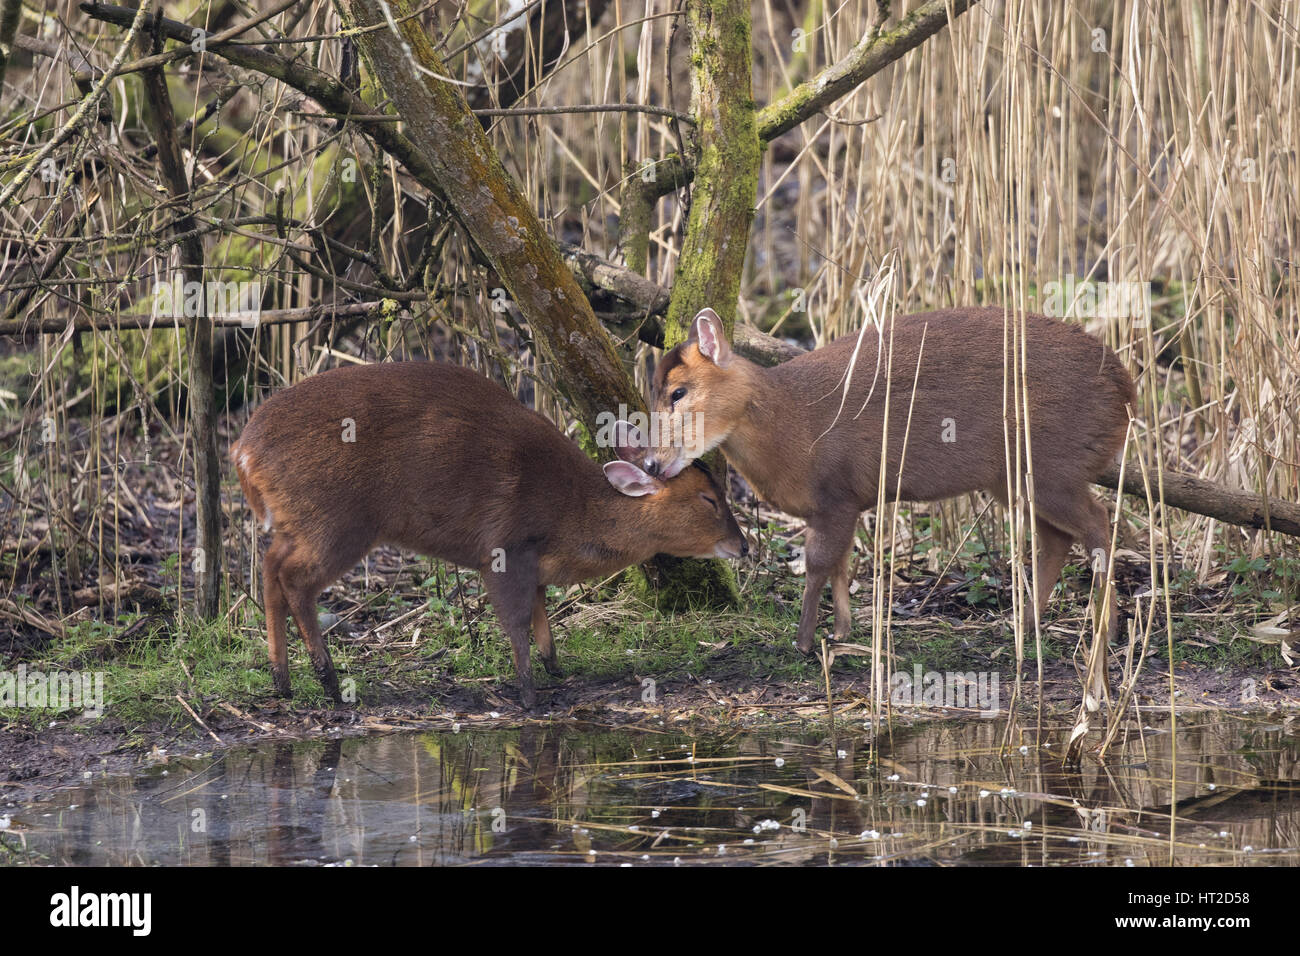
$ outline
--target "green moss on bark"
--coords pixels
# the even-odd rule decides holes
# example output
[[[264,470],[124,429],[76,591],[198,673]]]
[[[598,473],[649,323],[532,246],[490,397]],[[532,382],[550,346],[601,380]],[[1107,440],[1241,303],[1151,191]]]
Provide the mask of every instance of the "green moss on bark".
[[[748,0],[688,0],[686,8],[691,40],[693,109],[696,120],[696,162],[690,214],[665,323],[665,348],[686,340],[694,314],[706,306],[714,309],[723,320],[729,338],[733,330],[743,268],[754,212],[761,155],[752,90],[752,40]],[[690,606],[731,607],[740,600],[734,570],[725,562],[659,558],[647,574],[642,591],[661,610]],[[716,452],[704,461],[717,474],[725,474],[725,464]]]

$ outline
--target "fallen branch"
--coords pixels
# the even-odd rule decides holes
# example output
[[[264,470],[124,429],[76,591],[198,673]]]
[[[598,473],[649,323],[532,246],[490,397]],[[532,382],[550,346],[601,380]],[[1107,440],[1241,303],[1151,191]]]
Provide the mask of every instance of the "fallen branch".
[[[1300,538],[1300,504],[1226,486],[1185,473],[1165,471],[1163,475],[1163,502],[1179,509],[1207,516],[1238,526],[1278,532]],[[1123,491],[1144,498],[1148,493],[1141,475],[1130,467],[1125,475]],[[1097,482],[1103,486],[1118,489],[1119,466],[1112,466]],[[1152,491],[1154,496],[1156,485],[1152,476]]]

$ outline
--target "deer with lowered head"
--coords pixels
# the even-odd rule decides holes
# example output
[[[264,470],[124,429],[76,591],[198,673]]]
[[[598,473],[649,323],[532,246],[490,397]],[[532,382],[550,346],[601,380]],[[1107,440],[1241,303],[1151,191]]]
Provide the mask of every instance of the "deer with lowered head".
[[[479,571],[512,650],[524,708],[537,704],[529,648],[530,630],[548,674],[560,675],[545,605],[546,588],[608,575],[661,553],[684,557],[738,558],[749,550],[720,488],[704,467],[676,470],[672,479],[650,476],[630,460],[643,455],[641,434],[623,422],[612,430],[619,460],[600,466],[543,416],[520,405],[508,391],[467,368],[435,362],[404,362],[345,367],[315,375],[271,397],[254,413],[231,452],[245,496],[255,516],[273,536],[263,561],[263,592],[272,675],[278,694],[291,697],[285,618],[294,617],[321,685],[337,701],[342,702],[337,676],[317,618],[315,601],[320,592],[380,544],[392,544]]]
[[[820,596],[828,577],[831,582],[835,639],[846,639],[851,629],[849,577],[855,529],[862,511],[875,506],[883,473],[886,501],[935,501],[981,489],[1006,505],[1008,494],[1008,448],[1014,457],[1016,438],[1004,428],[1004,408],[1022,397],[1004,386],[1004,333],[1013,316],[1002,308],[964,308],[899,317],[890,328],[847,337],[768,369],[733,353],[718,315],[706,308],[696,317],[688,340],[667,352],[654,369],[651,406],[664,433],[690,437],[689,443],[659,441],[643,460],[646,471],[670,479],[694,457],[717,447],[765,502],[806,521],[806,579],[796,645],[805,654],[813,650]],[[1028,429],[1037,540],[1038,594],[1026,617],[1045,607],[1074,541],[1091,557],[1106,559],[1110,549],[1107,512],[1087,488],[1121,453],[1135,396],[1133,380],[1114,352],[1079,328],[1037,314],[1024,317]],[[1108,588],[1108,638],[1113,639],[1118,626],[1113,590]],[[889,426],[883,429],[888,392]]]

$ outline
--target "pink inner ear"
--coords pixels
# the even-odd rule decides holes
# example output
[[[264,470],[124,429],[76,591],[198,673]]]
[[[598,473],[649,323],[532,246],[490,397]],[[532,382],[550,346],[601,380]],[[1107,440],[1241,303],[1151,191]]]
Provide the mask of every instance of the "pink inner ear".
[[[712,324],[705,315],[697,316],[698,346],[702,354],[712,360],[716,361],[718,354],[717,336]]]
[[[608,462],[603,468],[608,481],[619,491],[628,496],[637,497],[653,493],[661,487],[662,483],[647,474],[634,464],[626,461]]]

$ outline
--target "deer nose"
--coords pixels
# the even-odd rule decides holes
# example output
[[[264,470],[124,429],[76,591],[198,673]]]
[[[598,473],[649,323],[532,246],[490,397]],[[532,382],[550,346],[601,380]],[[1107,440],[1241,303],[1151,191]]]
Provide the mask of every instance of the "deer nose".
[[[742,537],[741,550],[741,557],[747,556],[750,550],[748,541]]]
[[[661,468],[657,460],[652,457],[647,457],[645,461],[644,470],[647,474],[653,477],[659,476]]]

